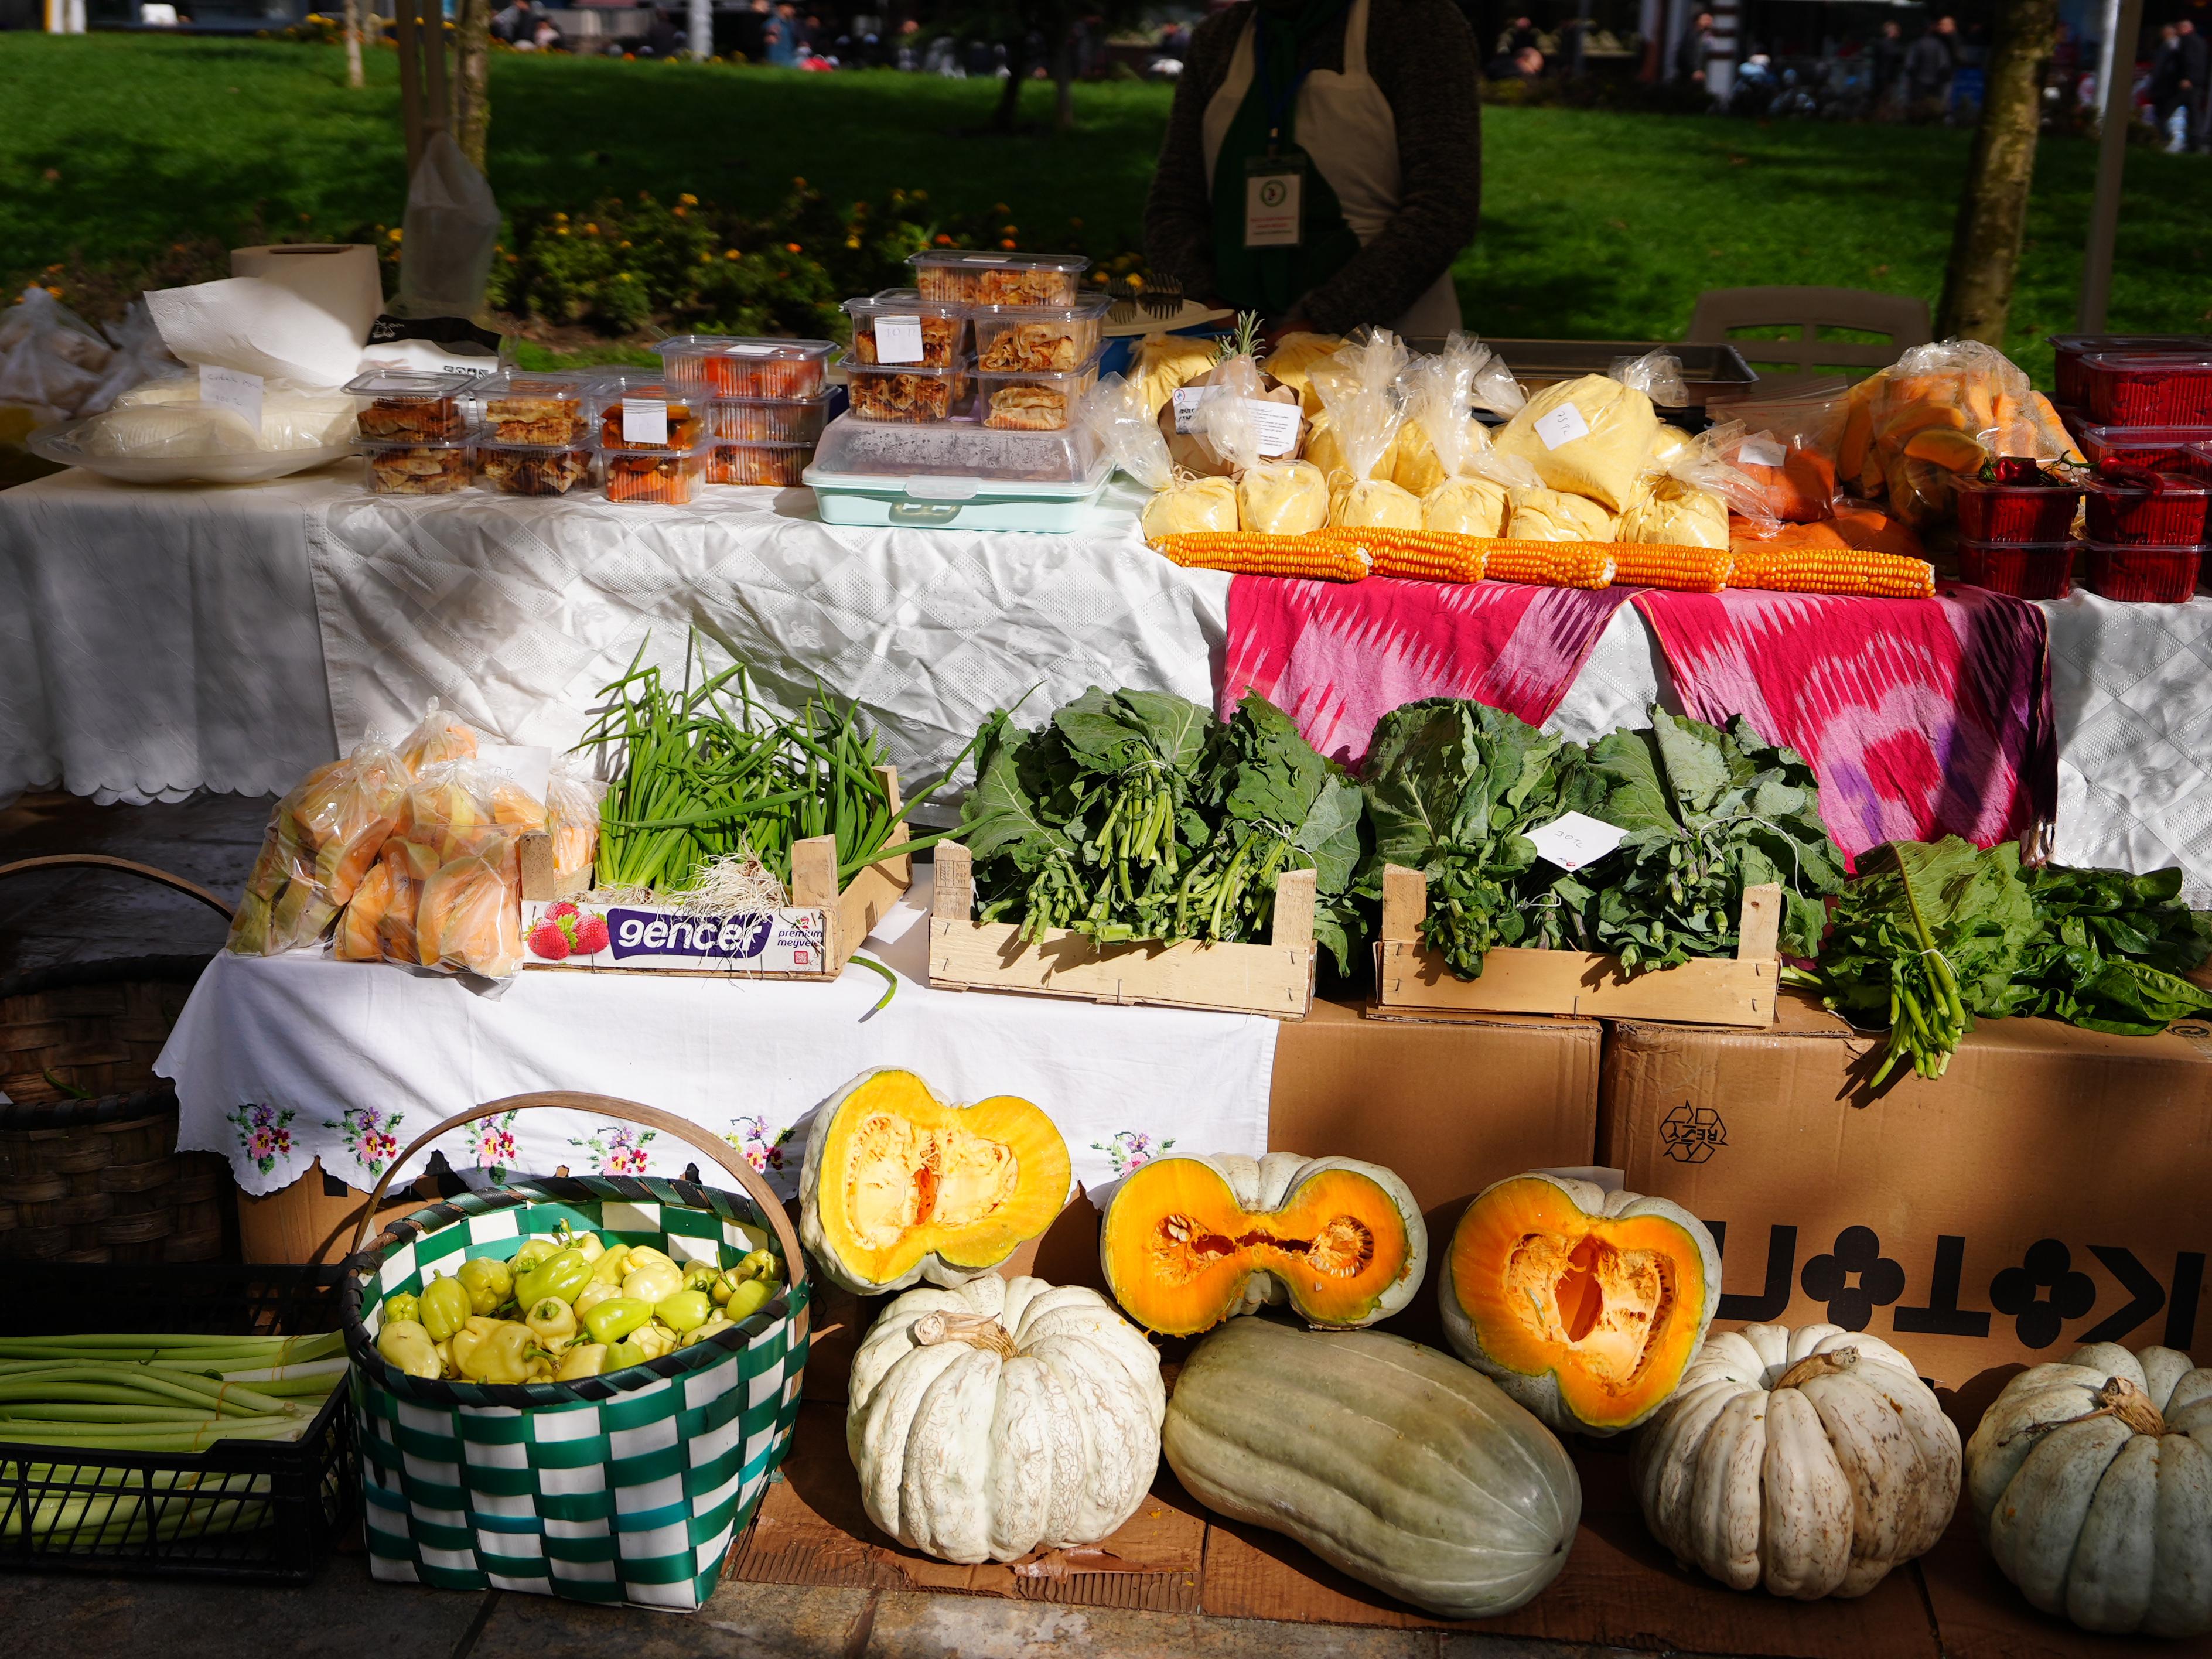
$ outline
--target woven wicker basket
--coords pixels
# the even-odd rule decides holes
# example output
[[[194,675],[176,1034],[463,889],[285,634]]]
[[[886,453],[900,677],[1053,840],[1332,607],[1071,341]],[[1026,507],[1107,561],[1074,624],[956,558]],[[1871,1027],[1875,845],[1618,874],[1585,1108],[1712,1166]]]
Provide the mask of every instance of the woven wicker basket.
[[[234,1186],[219,1154],[177,1152],[178,1107],[173,1086],[151,1068],[207,957],[151,957],[57,967],[0,981],[0,1090],[12,1103],[0,1107],[0,1259],[76,1262],[198,1261],[221,1259],[234,1233]],[[187,883],[116,859],[72,857],[32,860],[0,867],[0,877],[32,867],[87,863],[150,876],[229,914],[221,901]]]

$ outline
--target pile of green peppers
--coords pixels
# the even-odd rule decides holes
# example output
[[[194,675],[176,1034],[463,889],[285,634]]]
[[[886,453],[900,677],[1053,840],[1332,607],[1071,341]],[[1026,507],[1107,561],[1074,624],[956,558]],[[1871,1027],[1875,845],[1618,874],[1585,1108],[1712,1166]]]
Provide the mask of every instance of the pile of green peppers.
[[[453,1275],[434,1279],[417,1294],[397,1292],[384,1299],[376,1344],[381,1356],[410,1376],[497,1383],[575,1380],[616,1370],[702,1341],[748,1317],[769,1301],[782,1281],[782,1265],[770,1250],[757,1249],[727,1269],[703,1261],[680,1266],[658,1248],[606,1243],[596,1234],[564,1232],[527,1239],[508,1261],[478,1256],[462,1262]]]

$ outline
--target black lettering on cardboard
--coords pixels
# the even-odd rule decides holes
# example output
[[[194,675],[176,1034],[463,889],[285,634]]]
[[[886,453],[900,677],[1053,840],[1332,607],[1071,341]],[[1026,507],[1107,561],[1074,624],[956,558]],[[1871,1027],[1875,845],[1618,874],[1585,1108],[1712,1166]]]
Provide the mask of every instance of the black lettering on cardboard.
[[[2070,1250],[2063,1241],[2046,1237],[2029,1245],[2020,1265],[2002,1268],[1991,1279],[1988,1295],[1990,1304],[1998,1313],[2014,1317],[2016,1335],[2021,1345],[2033,1349],[2048,1347],[2058,1340],[2065,1322],[2088,1315],[2098,1297],[2095,1284],[2089,1275],[2072,1268]]]
[[[2197,1315],[2203,1288],[2206,1256],[2204,1253],[2184,1252],[2177,1255],[2164,1340],[2164,1345],[2187,1352],[2193,1338]]]
[[[1875,1307],[1895,1304],[1903,1293],[1905,1282],[1902,1265],[1881,1254],[1880,1239],[1874,1229],[1854,1224],[1839,1231],[1831,1251],[1808,1259],[1800,1280],[1806,1295],[1826,1304],[1827,1321],[1850,1331],[1867,1329]]]
[[[1782,1317],[1790,1303],[1796,1264],[1796,1226],[1777,1224],[1771,1225],[1762,1291],[1757,1295],[1723,1293],[1719,1299],[1716,1317],[1769,1322]],[[1725,1252],[1726,1222],[1706,1222],[1718,1252]]]
[[[1899,1333],[1954,1335],[1985,1340],[1990,1332],[1990,1315],[1961,1309],[1959,1304],[1966,1242],[1964,1236],[1938,1235],[1926,1304],[1916,1307],[1899,1306],[1893,1310],[1893,1328]]]
[[[2092,1245],[2090,1250],[2118,1281],[2131,1299],[2121,1308],[2077,1338],[2081,1343],[2116,1342],[2157,1314],[2166,1303],[2166,1292],[2153,1273],[2142,1266],[2131,1251],[2122,1247]]]

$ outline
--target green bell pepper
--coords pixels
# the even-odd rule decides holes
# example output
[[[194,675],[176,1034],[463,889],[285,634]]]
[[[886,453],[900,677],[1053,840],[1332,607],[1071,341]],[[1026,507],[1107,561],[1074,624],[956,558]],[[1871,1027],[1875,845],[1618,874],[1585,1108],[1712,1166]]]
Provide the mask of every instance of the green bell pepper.
[[[412,1293],[395,1292],[386,1297],[382,1305],[383,1323],[386,1325],[395,1322],[420,1322],[420,1309],[417,1297]]]
[[[559,1252],[521,1276],[515,1289],[519,1304],[527,1309],[551,1297],[571,1304],[592,1280],[592,1265],[575,1249],[570,1248]]]
[[[488,1257],[476,1257],[462,1262],[456,1277],[468,1294],[471,1311],[479,1316],[490,1316],[514,1294],[514,1282],[513,1272],[505,1261]]]
[[[603,1371],[611,1371],[641,1363],[651,1356],[632,1341],[623,1340],[607,1346],[602,1368]]]
[[[456,1278],[440,1278],[427,1285],[418,1297],[420,1320],[434,1343],[446,1341],[464,1327],[473,1309],[467,1289]]]
[[[721,1270],[714,1264],[703,1261],[694,1261],[684,1268],[681,1286],[682,1290],[711,1292],[713,1287],[721,1276]]]
[[[592,1343],[616,1344],[647,1323],[653,1317],[653,1305],[641,1300],[627,1297],[615,1297],[598,1303],[584,1315],[584,1323]]]

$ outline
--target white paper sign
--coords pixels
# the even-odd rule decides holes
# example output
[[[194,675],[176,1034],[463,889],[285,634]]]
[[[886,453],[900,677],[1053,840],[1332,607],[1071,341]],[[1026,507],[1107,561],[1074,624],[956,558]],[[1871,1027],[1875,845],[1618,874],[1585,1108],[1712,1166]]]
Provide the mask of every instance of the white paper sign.
[[[1612,852],[1626,838],[1627,830],[1576,811],[1570,811],[1548,824],[1524,832],[1543,860],[1571,872]]]
[[[669,443],[667,405],[665,400],[625,398],[622,399],[622,428],[624,442],[630,444],[661,447]]]
[[[1534,430],[1548,450],[1555,450],[1565,443],[1587,437],[1590,430],[1579,409],[1570,402],[1561,405],[1534,422]]]
[[[879,315],[873,319],[873,333],[878,362],[890,365],[920,364],[925,360],[921,318],[917,315]]]
[[[1771,467],[1782,467],[1786,461],[1786,451],[1780,444],[1762,434],[1747,439],[1741,447],[1739,455],[1740,464]]]
[[[1248,398],[1247,402],[1262,457],[1273,458],[1292,452],[1297,444],[1301,416],[1298,404]]]
[[[240,415],[257,434],[261,430],[264,379],[258,374],[203,364],[198,370],[200,398],[204,404],[233,410]]]

